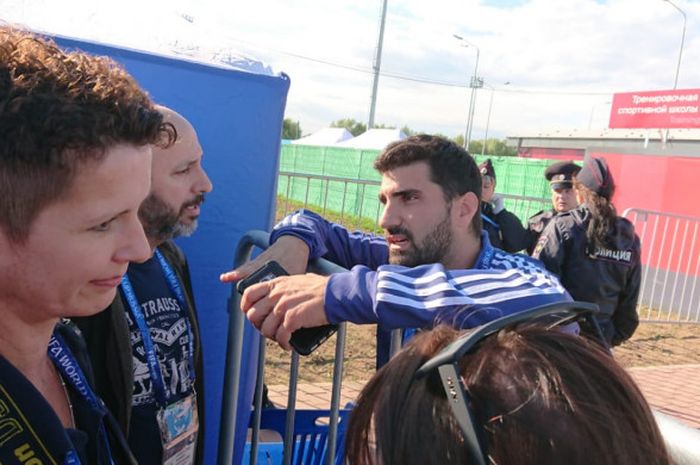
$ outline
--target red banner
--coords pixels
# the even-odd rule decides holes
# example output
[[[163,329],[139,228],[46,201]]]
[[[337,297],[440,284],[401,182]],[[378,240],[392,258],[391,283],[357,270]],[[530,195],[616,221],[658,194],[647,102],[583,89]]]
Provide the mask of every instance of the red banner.
[[[656,129],[679,128],[700,128],[700,89],[678,90],[619,93],[614,94],[613,99],[609,124],[609,128],[652,128]]]

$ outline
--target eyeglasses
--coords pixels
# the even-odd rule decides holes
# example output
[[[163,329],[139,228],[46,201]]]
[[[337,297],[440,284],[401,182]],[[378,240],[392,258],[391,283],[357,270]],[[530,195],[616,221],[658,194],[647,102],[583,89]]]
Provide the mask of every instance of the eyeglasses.
[[[555,327],[583,320],[606,348],[607,346],[599,326],[593,315],[600,310],[596,304],[581,302],[563,302],[536,307],[522,312],[505,316],[487,323],[460,337],[446,347],[439,353],[422,365],[415,374],[418,379],[437,369],[439,373],[449,404],[463,434],[471,462],[477,465],[487,465],[486,444],[479,433],[482,429],[477,422],[475,415],[470,405],[471,400],[463,385],[458,364],[463,357],[474,350],[483,340],[505,328],[524,323],[540,322],[550,329]]]

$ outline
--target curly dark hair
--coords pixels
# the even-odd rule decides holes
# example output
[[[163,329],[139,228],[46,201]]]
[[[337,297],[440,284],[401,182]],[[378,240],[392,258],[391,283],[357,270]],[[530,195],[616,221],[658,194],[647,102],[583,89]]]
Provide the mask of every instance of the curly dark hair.
[[[163,117],[156,109],[148,96],[122,67],[109,58],[92,56],[78,51],[68,52],[60,49],[53,41],[11,26],[0,25],[0,226],[11,241],[21,242],[27,238],[31,224],[41,210],[67,192],[70,188],[80,165],[101,160],[108,149],[118,144],[144,145],[155,144],[166,147],[174,142],[176,134],[172,125],[163,124]]]
[[[374,162],[374,168],[381,173],[418,162],[427,162],[430,167],[431,180],[441,186],[445,200],[449,201],[468,192],[472,192],[481,199],[481,176],[476,163],[467,151],[452,141],[441,136],[422,134],[413,136],[389,144]],[[482,222],[480,214],[475,214],[472,220],[472,229],[478,235],[482,228]]]

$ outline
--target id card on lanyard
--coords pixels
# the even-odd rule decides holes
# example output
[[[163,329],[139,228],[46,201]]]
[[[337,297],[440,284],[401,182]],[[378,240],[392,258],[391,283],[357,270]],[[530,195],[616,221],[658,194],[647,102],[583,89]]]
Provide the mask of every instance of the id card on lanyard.
[[[67,380],[80,397],[87,402],[91,409],[101,414],[104,419],[105,408],[103,403],[94,393],[88,383],[79,365],[63,340],[58,334],[54,334],[50,340],[47,352],[50,358],[65,380]],[[114,465],[103,418],[99,428],[99,435],[104,442],[109,459],[110,465]],[[81,463],[77,453],[73,449],[66,454],[64,461],[64,465],[80,465]]]
[[[194,347],[193,336],[190,323],[186,323],[189,342],[189,353],[188,362],[192,393],[177,401],[170,401],[165,387],[165,383],[150,332],[140,305],[127,275],[122,276],[121,287],[127,301],[129,310],[137,326],[143,342],[146,361],[153,386],[153,392],[158,408],[156,420],[160,431],[163,453],[163,465],[190,465],[194,463],[197,435],[199,424],[197,412],[197,401],[194,389]],[[180,283],[175,273],[157,248],[155,254],[170,289],[175,296],[182,309],[187,309],[187,304]]]

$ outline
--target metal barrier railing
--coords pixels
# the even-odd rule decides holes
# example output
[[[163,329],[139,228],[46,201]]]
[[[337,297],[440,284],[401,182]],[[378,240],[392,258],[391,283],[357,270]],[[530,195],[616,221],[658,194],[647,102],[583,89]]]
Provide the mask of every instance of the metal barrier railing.
[[[621,215],[633,223],[642,245],[642,280],[638,305],[637,309],[641,320],[652,322],[700,323],[700,239],[700,218],[635,208],[628,208]]]
[[[316,207],[323,216],[329,211],[337,212],[342,219],[346,214],[355,217],[368,219],[378,223],[382,210],[382,206],[378,199],[378,194],[380,185],[379,181],[364,180],[323,175],[297,173],[284,171],[279,173],[278,193],[284,197],[285,201],[282,212],[288,213],[290,209],[289,201],[293,200],[300,203],[305,207]],[[515,214],[524,222],[531,216],[539,211],[551,208],[551,200],[547,198],[532,197],[506,194],[500,194],[505,200],[506,208]]]
[[[342,219],[347,214],[351,216],[371,220],[377,223],[381,212],[381,205],[378,201],[380,181],[375,181],[324,175],[307,174],[281,171],[278,177],[278,194],[283,195],[285,199],[284,212],[289,210],[289,199],[301,203],[305,206],[314,206],[320,209],[320,213],[324,215],[330,210],[339,214]]]
[[[241,371],[243,363],[243,346],[245,327],[251,327],[240,309],[240,297],[234,287],[229,302],[229,322],[227,346],[217,465],[231,465],[237,441],[245,441],[248,425],[247,421],[239,422],[239,407],[241,395]],[[346,331],[345,322],[338,325],[329,422],[329,429],[326,452],[326,465],[333,465],[336,449]],[[256,388],[254,396],[253,427],[250,461],[251,465],[256,465],[262,406],[265,354],[265,339],[255,332],[251,332],[252,339],[257,339],[258,347],[258,358],[256,374]],[[296,393],[299,363],[299,355],[292,351],[283,456],[283,465],[291,464],[293,443],[292,439],[296,401]],[[234,260],[234,270],[248,261],[254,248],[265,249],[269,243],[269,233],[262,231],[249,231],[240,241],[237,247]],[[347,270],[321,258],[310,262],[308,271],[320,274],[328,274]],[[246,428],[242,433],[241,428]]]
[[[244,329],[247,323],[239,307],[239,296],[234,289],[229,304],[230,315],[226,358],[226,362],[217,465],[231,465],[233,461],[235,441],[245,441],[249,422],[237,422],[238,408],[240,403],[241,369],[243,358]],[[700,465],[699,455],[697,446],[698,431],[687,427],[677,421],[655,413],[659,425],[672,455],[679,464]],[[345,324],[339,325],[335,355],[336,362],[334,367],[328,441],[325,465],[332,465],[335,460],[343,366],[343,360],[345,345]],[[263,381],[264,377],[265,341],[257,334],[259,347],[253,420],[252,444],[249,463],[255,465],[257,460],[258,437],[260,426]],[[296,388],[299,360],[298,354],[292,353],[283,457],[283,464],[288,465],[292,459],[292,437],[296,397]],[[237,247],[234,263],[234,269],[248,261],[254,246],[263,249],[268,246],[269,234],[261,231],[252,231],[245,235]],[[325,260],[317,260],[309,267],[309,271],[326,274],[345,270]],[[250,404],[244,399],[243,405],[249,414]],[[398,351],[398,338],[391,347]],[[686,219],[697,221],[693,218],[680,217]],[[645,237],[645,230],[640,236]],[[238,429],[244,427],[243,433]],[[629,215],[630,211],[624,213]]]

